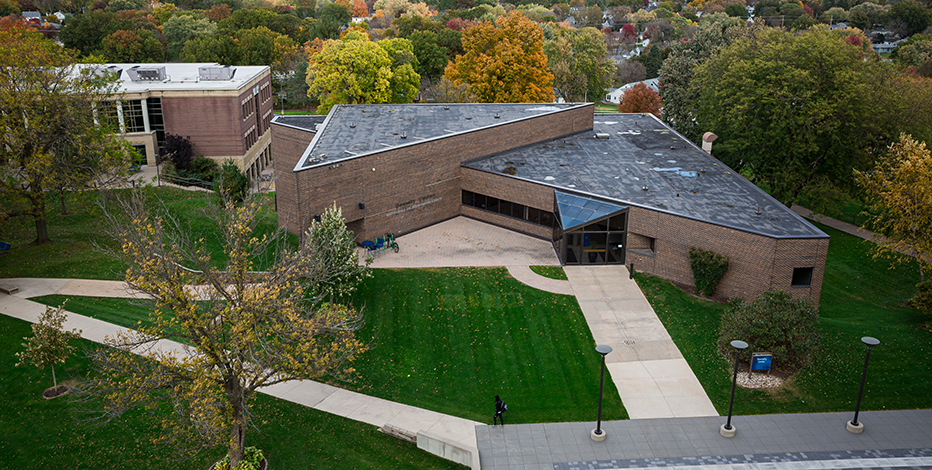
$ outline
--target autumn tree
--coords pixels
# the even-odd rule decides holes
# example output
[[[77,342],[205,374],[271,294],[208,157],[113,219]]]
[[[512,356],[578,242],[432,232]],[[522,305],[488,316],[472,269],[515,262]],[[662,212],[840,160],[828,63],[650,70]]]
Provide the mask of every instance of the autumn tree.
[[[79,189],[94,181],[102,182],[116,176],[128,165],[127,143],[112,134],[110,127],[97,124],[91,111],[97,102],[112,92],[116,77],[111,74],[99,74],[93,67],[77,67],[75,54],[42,37],[39,33],[14,28],[0,31],[0,128],[4,129],[0,136],[0,211],[11,217],[28,216],[36,222],[36,244],[49,242],[46,218],[46,191],[60,188]]]
[[[154,298],[149,324],[108,339],[107,346],[91,355],[97,371],[82,388],[88,398],[102,399],[101,421],[106,422],[134,408],[171,403],[172,414],[163,420],[159,441],[174,445],[191,455],[198,448],[225,445],[233,468],[243,458],[252,401],[258,389],[293,379],[316,379],[326,375],[347,378],[354,374],[351,363],[365,348],[355,335],[363,319],[339,294],[351,293],[359,281],[368,275],[368,267],[359,263],[352,232],[347,231],[340,210],[334,207],[324,211],[320,222],[313,222],[297,251],[286,248],[281,230],[270,235],[257,232],[259,206],[255,200],[239,205],[229,201],[218,216],[225,263],[214,264],[206,240],[192,238],[190,230],[163,210],[148,211],[139,198],[121,204],[129,218],[109,212],[110,229],[122,249],[114,254],[127,264],[126,284]],[[183,351],[160,350],[155,346],[160,337],[185,345]],[[192,282],[201,286],[195,290],[184,287]]]
[[[809,189],[819,185],[849,187],[853,184],[852,169],[868,168],[875,157],[873,149],[882,149],[886,136],[884,119],[878,119],[878,114],[883,112],[873,93],[881,76],[882,64],[866,59],[864,49],[848,43],[843,35],[824,29],[813,29],[801,34],[792,34],[779,30],[765,30],[753,37],[740,39],[723,48],[696,69],[694,81],[698,98],[695,117],[696,127],[719,135],[712,152],[727,164],[749,176],[758,184],[768,186],[774,198],[789,206]]]
[[[615,67],[607,58],[607,46],[604,34],[593,28],[572,29],[568,28],[554,28],[555,39],[544,43],[543,49],[548,59],[548,65],[554,77],[554,88],[558,96],[569,102],[577,102],[587,100],[600,100],[605,94],[605,89],[610,86]]]
[[[619,113],[651,113],[659,118],[662,105],[662,101],[660,95],[655,91],[647,86],[643,83],[638,83],[625,90],[617,109]]]
[[[366,33],[354,29],[340,39],[326,41],[320,51],[309,55],[307,71],[308,96],[320,95],[321,105],[317,112],[326,113],[334,104],[391,103],[411,102],[416,96],[421,77],[415,71],[417,62],[411,42],[402,38],[389,39],[372,42]]]
[[[217,29],[216,25],[205,18],[198,18],[188,15],[174,16],[164,24],[162,30],[167,43],[168,56],[171,60],[179,57],[183,50],[185,43],[190,40],[205,36],[209,36],[215,33]]]
[[[488,21],[467,28],[463,33],[462,42],[465,53],[456,57],[455,61],[446,68],[444,76],[455,84],[466,83],[471,87],[479,102],[553,102],[553,88],[554,77],[547,69],[547,58],[543,51],[543,33],[539,27],[516,10],[507,15],[497,18],[494,22]]]
[[[897,142],[890,145],[887,158],[881,159],[872,170],[857,173],[857,183],[867,194],[876,215],[864,225],[886,236],[875,240],[875,256],[890,256],[900,263],[911,258],[899,255],[904,253],[914,256],[919,266],[920,282],[925,281],[925,273],[932,265],[932,156],[925,142],[918,142],[907,134],[902,134]]]
[[[68,343],[72,340],[80,338],[81,331],[76,329],[67,332],[63,326],[67,318],[63,306],[55,308],[49,306],[40,316],[37,323],[32,324],[33,337],[23,338],[28,342],[21,344],[26,350],[15,354],[18,359],[17,367],[31,364],[40,369],[51,367],[53,380],[53,388],[58,389],[55,367],[56,364],[63,364],[74,351],[74,347]]]
[[[710,58],[720,48],[739,38],[755,34],[759,27],[749,27],[746,22],[733,18],[720,18],[700,24],[692,39],[684,39],[674,44],[669,55],[664,61],[659,72],[660,84],[660,94],[664,103],[662,115],[665,122],[692,141],[697,142],[708,129],[699,128],[695,120],[696,108],[698,101],[698,89],[692,86],[696,68]]]
[[[101,51],[106,61],[114,63],[151,62],[162,62],[164,58],[163,44],[153,33],[147,30],[130,31],[124,30],[119,30],[105,37],[101,43]]]

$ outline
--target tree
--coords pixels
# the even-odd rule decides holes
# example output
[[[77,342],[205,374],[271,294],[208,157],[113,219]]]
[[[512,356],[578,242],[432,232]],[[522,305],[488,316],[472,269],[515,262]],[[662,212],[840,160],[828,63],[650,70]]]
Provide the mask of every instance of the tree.
[[[62,42],[66,48],[79,50],[84,55],[90,55],[99,49],[103,39],[118,30],[127,30],[132,31],[137,29],[133,22],[123,19],[114,13],[98,10],[75,16],[69,19],[62,28],[59,35]]]
[[[166,134],[163,146],[163,154],[161,158],[170,160],[176,170],[190,170],[192,162],[194,158],[194,149],[189,137],[183,137],[179,135],[171,134]]]
[[[890,8],[887,14],[888,21],[901,21],[905,26],[905,35],[911,35],[919,33],[925,30],[929,23],[930,13],[926,11],[926,7],[915,0],[906,0],[893,4]]]
[[[475,102],[475,97],[467,85],[462,83],[458,85],[454,84],[444,77],[439,78],[436,82],[429,79],[422,80],[421,91],[424,99],[430,102],[445,103],[471,103]]]
[[[244,201],[248,195],[249,187],[249,180],[246,176],[233,161],[228,159],[223,164],[220,169],[218,178],[214,182],[214,191],[225,200]]]
[[[408,38],[412,45],[418,64],[417,73],[423,78],[435,79],[443,75],[445,68],[449,62],[447,49],[437,45],[437,34],[430,31],[423,31],[419,30],[411,33]]]
[[[94,181],[104,183],[120,175],[128,165],[127,144],[112,133],[104,123],[97,125],[91,110],[99,100],[111,94],[116,78],[111,74],[99,74],[91,67],[80,68],[76,64],[76,54],[45,39],[38,33],[15,28],[0,31],[0,128],[5,129],[0,135],[0,197],[4,202],[0,208],[8,216],[30,216],[36,223],[36,244],[50,242],[46,221],[46,190],[60,188],[79,189]]]
[[[185,62],[215,62],[222,65],[232,65],[240,63],[240,49],[235,39],[227,35],[219,34],[217,35],[200,37],[187,41],[184,45],[181,56],[181,60]]]
[[[232,468],[243,459],[252,400],[258,389],[293,379],[315,379],[328,374],[346,379],[354,373],[350,363],[366,348],[354,335],[363,320],[356,310],[339,302],[369,273],[367,266],[359,264],[352,232],[347,231],[340,210],[331,208],[323,212],[321,221],[312,223],[297,251],[286,249],[282,232],[261,235],[257,230],[259,205],[255,200],[239,206],[230,200],[218,214],[225,260],[221,266],[214,263],[203,239],[192,238],[189,230],[163,210],[149,212],[138,199],[122,203],[131,223],[124,216],[108,212],[110,228],[122,249],[115,253],[127,266],[126,284],[151,296],[155,306],[150,315],[151,324],[109,339],[107,346],[91,354],[97,371],[82,388],[89,396],[103,401],[99,417],[104,423],[131,409],[169,402],[173,413],[162,421],[161,442],[172,444],[189,453],[206,446],[226,445]],[[157,351],[152,347],[161,337],[187,345],[184,351]],[[204,286],[196,294],[184,286],[193,280]]]
[[[737,3],[731,3],[726,6],[724,11],[728,16],[740,18],[747,18],[748,15],[746,7],[741,4]]]
[[[543,49],[548,58],[548,64],[554,77],[554,87],[558,96],[569,102],[588,100],[598,100],[605,95],[605,89],[610,86],[614,68],[613,64],[607,59],[607,47],[604,35],[594,28],[571,29],[565,28],[555,28],[555,40],[545,42]]]
[[[882,109],[872,95],[882,71],[880,63],[865,60],[864,49],[846,43],[844,36],[824,29],[813,29],[801,34],[792,34],[778,30],[764,30],[754,37],[740,39],[725,47],[696,68],[693,84],[698,96],[695,118],[697,129],[711,131],[719,136],[712,152],[728,165],[751,176],[756,183],[767,186],[774,197],[789,207],[812,185],[828,182],[837,186],[851,187],[853,169],[869,167],[874,157],[872,151],[884,137],[884,119],[877,119],[877,111]]]
[[[914,256],[919,266],[920,282],[925,282],[925,273],[932,265],[932,157],[924,142],[918,142],[909,135],[903,133],[897,142],[890,145],[887,158],[883,159],[870,171],[857,172],[857,180],[860,187],[866,192],[876,215],[867,223],[887,237],[875,240],[875,256],[890,256],[901,263],[909,258],[898,255],[904,253]]]
[[[729,344],[732,340],[740,339],[748,343],[751,347],[739,353],[743,361],[750,362],[752,351],[772,351],[774,362],[791,371],[805,366],[820,343],[820,336],[816,326],[818,319],[817,308],[807,299],[792,299],[788,293],[781,291],[769,291],[750,302],[737,298],[731,301],[722,316],[718,343],[719,351],[731,355]]]
[[[351,12],[347,7],[336,3],[332,3],[323,7],[315,20],[311,21],[308,27],[308,31],[309,39],[319,38],[326,39],[335,39],[339,37],[341,28],[347,24],[352,17]]]
[[[109,0],[106,10],[114,13],[128,10],[132,11],[141,10],[147,6],[147,2],[144,0]]]
[[[164,58],[164,52],[162,43],[153,33],[147,30],[130,31],[124,30],[119,30],[103,38],[101,45],[102,53],[106,61],[116,63],[149,62],[162,62]]]
[[[67,318],[63,306],[56,308],[48,306],[44,313],[40,315],[38,323],[32,324],[33,338],[24,338],[27,342],[22,344],[26,351],[15,353],[19,361],[16,366],[31,364],[40,369],[51,366],[53,379],[53,387],[57,389],[57,380],[55,372],[55,365],[64,363],[74,351],[74,347],[69,344],[71,340],[80,338],[81,330],[76,329],[69,331],[65,331],[63,326]]]
[[[282,72],[282,59],[290,54],[296,47],[293,40],[288,36],[277,33],[263,26],[237,31],[235,37],[238,47],[239,65],[270,65],[277,72]]]
[[[186,42],[193,39],[200,37],[213,35],[216,31],[217,27],[206,18],[198,18],[188,15],[174,16],[163,25],[163,31],[168,47],[168,55],[171,60],[179,57]]]
[[[644,66],[641,62],[632,60],[622,60],[618,65],[614,75],[614,79],[616,83],[624,84],[642,81],[646,78],[646,70]]]
[[[463,34],[462,41],[465,53],[456,57],[455,61],[446,67],[445,76],[455,84],[466,83],[471,87],[479,102],[553,102],[553,76],[547,69],[547,58],[542,49],[543,35],[540,28],[516,10],[507,15],[467,28]]]
[[[356,30],[348,32],[342,39],[326,41],[319,53],[309,55],[309,64],[307,70],[308,96],[320,95],[321,105],[317,112],[326,113],[334,104],[385,103],[412,102],[417,93],[420,77],[414,70],[418,63],[409,40],[399,38],[372,42],[365,33]]]
[[[652,89],[640,82],[625,90],[617,109],[619,113],[650,113],[660,118],[660,112],[662,105],[662,101],[660,95]]]

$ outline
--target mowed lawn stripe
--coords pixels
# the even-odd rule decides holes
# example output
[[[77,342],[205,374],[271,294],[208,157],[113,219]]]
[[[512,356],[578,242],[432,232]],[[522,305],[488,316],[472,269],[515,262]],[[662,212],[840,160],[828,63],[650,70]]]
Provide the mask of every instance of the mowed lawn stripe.
[[[491,421],[494,395],[499,394],[509,404],[508,423],[515,423],[587,420],[595,415],[598,397],[599,356],[593,349],[595,345],[575,298],[541,291],[526,286],[511,278],[503,268],[445,268],[441,269],[418,269],[374,270],[374,276],[366,281],[356,296],[358,305],[365,305],[367,326],[361,332],[364,338],[371,337],[373,349],[357,361],[358,378],[350,387],[380,397],[484,422]],[[606,410],[614,410],[604,419],[620,419],[626,416],[613,384],[606,380]]]

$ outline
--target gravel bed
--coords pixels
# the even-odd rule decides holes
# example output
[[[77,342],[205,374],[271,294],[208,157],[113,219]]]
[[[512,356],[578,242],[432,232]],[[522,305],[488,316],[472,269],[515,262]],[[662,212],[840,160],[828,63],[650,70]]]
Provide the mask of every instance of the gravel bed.
[[[783,382],[783,378],[777,376],[772,374],[760,373],[739,372],[737,376],[737,384],[743,388],[754,389],[776,388],[782,386]]]

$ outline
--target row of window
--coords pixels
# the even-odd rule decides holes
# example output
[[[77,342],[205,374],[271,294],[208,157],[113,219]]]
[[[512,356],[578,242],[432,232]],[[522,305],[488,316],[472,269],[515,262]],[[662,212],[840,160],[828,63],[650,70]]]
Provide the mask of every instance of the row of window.
[[[268,82],[260,89],[259,95],[260,95],[261,102],[264,103],[268,101],[271,97],[271,88]]]
[[[540,225],[552,228],[554,225],[554,213],[492,197],[464,190],[462,192],[462,204]]]
[[[242,104],[242,119],[245,120],[255,112],[255,100],[251,97],[245,100]]]
[[[270,130],[270,125],[272,117],[272,110],[269,110],[265,115],[260,122],[260,126],[258,132],[259,135],[263,135],[269,128]]]
[[[258,140],[258,136],[255,127],[252,127],[245,135],[244,137],[246,148],[247,149],[251,148]]]

